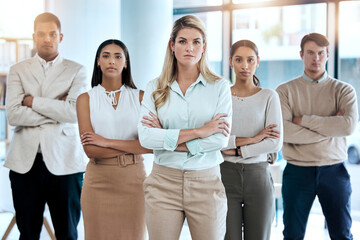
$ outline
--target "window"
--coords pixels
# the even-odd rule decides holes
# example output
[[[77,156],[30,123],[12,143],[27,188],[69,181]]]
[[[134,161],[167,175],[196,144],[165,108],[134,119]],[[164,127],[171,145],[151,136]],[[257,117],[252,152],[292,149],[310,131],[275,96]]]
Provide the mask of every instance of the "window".
[[[174,0],[173,3],[173,7],[176,8],[192,7],[205,6],[218,6],[222,4],[224,2],[221,0],[196,0],[198,1],[190,0]]]
[[[44,11],[45,7],[44,4],[45,0],[34,0],[30,1],[12,0],[0,0],[0,6],[2,6],[0,10],[0,36],[10,38],[27,38],[32,37],[33,29],[33,22],[36,16]]]
[[[247,39],[253,41],[258,47],[260,59],[260,65],[257,71],[257,75],[261,82],[262,87],[275,89],[281,83],[294,78],[302,74],[303,70],[303,65],[299,55],[301,38],[306,34],[310,32],[317,32],[326,35],[326,4],[313,4],[276,7],[260,8],[237,10],[233,11],[232,43],[242,39]],[[292,21],[297,18],[300,21]]]
[[[360,107],[359,101],[360,97],[360,50],[359,46],[360,40],[360,32],[357,30],[360,29],[360,1],[351,1],[347,2],[340,2],[339,42],[339,59],[340,57],[339,79],[346,82],[350,83],[355,89],[357,93],[358,101],[358,106]]]

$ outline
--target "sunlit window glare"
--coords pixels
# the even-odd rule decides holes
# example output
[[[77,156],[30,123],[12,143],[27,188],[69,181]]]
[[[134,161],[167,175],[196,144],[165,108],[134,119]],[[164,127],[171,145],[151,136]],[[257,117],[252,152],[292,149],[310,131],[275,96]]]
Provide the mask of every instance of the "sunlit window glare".
[[[28,38],[32,36],[33,30],[33,22],[36,16],[44,11],[44,0],[10,0],[0,0],[0,37],[17,38]]]

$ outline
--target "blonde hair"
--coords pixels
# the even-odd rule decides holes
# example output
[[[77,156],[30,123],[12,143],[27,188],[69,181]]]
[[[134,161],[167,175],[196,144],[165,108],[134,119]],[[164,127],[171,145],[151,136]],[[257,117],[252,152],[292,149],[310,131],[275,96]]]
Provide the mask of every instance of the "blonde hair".
[[[201,20],[196,17],[192,15],[186,15],[175,21],[170,38],[167,49],[164,63],[163,67],[162,72],[157,81],[157,87],[152,96],[154,100],[155,106],[156,111],[165,104],[169,97],[171,84],[174,82],[178,74],[177,69],[177,62],[176,58],[173,53],[170,45],[171,41],[175,43],[176,38],[179,31],[184,28],[192,28],[196,29],[201,33],[203,38],[203,42],[206,43],[206,33],[205,28]],[[210,82],[214,82],[222,78],[211,71],[208,65],[207,54],[207,47],[205,49],[200,60],[199,59],[198,67],[200,74],[204,77],[206,81]]]

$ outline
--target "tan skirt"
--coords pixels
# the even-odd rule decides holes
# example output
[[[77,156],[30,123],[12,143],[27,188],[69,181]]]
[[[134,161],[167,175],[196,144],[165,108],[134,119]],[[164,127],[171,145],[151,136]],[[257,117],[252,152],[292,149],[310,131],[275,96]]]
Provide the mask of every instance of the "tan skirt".
[[[143,182],[146,175],[142,156],[138,155],[126,155],[122,157],[107,159],[92,159],[87,166],[81,196],[81,206],[83,214],[86,240],[115,240],[119,239],[124,240],[141,240],[145,239],[145,208],[143,186]]]

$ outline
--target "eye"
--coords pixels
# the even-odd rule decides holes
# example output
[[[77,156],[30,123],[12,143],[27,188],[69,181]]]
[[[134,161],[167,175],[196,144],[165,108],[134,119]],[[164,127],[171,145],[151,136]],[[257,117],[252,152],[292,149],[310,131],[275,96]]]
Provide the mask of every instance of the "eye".
[[[184,40],[179,40],[180,45],[181,44],[185,44],[187,42]]]
[[[236,58],[235,61],[235,62],[240,63],[241,61],[241,59],[240,58]]]
[[[325,54],[322,50],[322,52],[319,52],[319,56],[323,56]]]
[[[57,37],[57,34],[55,33],[50,33],[50,37],[53,38]]]
[[[46,35],[42,32],[38,32],[36,35],[39,37],[44,37]]]
[[[196,40],[195,39],[194,44],[198,45],[202,43],[198,40]]]
[[[105,54],[101,56],[106,59],[107,57],[108,59],[109,55]]]
[[[117,59],[121,59],[123,57],[121,55],[117,55],[116,58]]]
[[[254,61],[255,60],[251,58],[249,59],[248,60],[249,63],[253,63]]]

